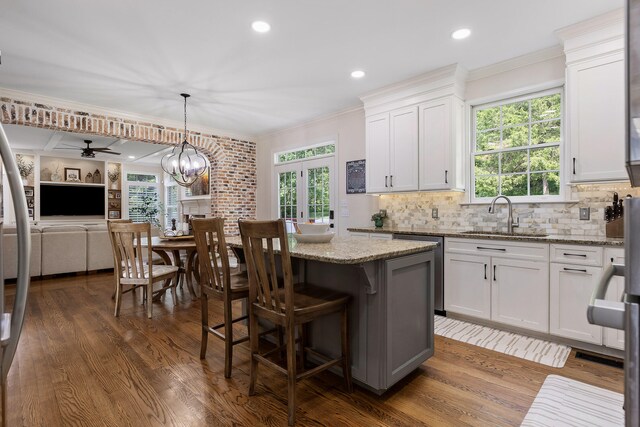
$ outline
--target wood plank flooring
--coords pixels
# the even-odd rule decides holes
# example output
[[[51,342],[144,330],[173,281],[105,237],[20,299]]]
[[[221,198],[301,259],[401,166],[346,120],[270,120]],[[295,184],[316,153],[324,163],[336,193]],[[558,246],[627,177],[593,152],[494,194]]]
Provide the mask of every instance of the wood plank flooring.
[[[225,380],[224,375],[223,341],[210,337],[206,360],[200,361],[199,301],[192,301],[186,289],[178,292],[178,304],[174,306],[170,295],[153,306],[153,319],[147,320],[139,292],[137,301],[129,294],[124,296],[120,318],[113,317],[113,276],[107,273],[32,281],[24,331],[8,379],[8,421],[10,426],[134,426],[161,425],[194,426],[204,425],[283,426],[287,425],[286,382],[282,375],[263,368],[259,371],[257,395],[248,397],[248,346],[235,346],[232,379]],[[556,374],[619,392],[623,391],[623,370],[574,358],[573,352],[564,368],[557,369],[436,336],[436,354],[416,371],[380,398],[356,386],[352,394],[345,393],[341,379],[328,372],[300,383],[298,390],[297,425],[304,426],[502,426],[519,425],[547,375]],[[211,318],[222,320],[221,304],[211,301]],[[7,301],[11,300],[12,287],[8,287]]]

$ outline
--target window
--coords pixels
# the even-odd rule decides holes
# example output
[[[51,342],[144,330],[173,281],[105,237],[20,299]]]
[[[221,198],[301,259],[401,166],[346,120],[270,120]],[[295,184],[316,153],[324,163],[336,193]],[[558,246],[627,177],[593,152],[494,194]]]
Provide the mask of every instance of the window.
[[[165,228],[171,227],[172,223],[171,221],[174,219],[179,223],[179,194],[180,188],[172,179],[172,183],[165,186],[165,199],[166,223]]]
[[[335,154],[335,144],[330,143],[298,150],[280,153],[276,154],[276,159],[275,164],[282,163],[292,161],[299,160],[328,155]]]
[[[549,199],[559,199],[561,192],[562,100],[561,89],[556,89],[519,98],[474,107],[472,111],[473,121],[473,134],[471,155],[472,175],[471,181],[473,201],[480,201],[502,194],[516,199],[523,198],[540,200]]]
[[[134,222],[150,222],[156,226],[161,226],[160,219],[161,208],[158,179],[158,175],[154,174],[134,173],[127,173],[128,211],[129,218]]]

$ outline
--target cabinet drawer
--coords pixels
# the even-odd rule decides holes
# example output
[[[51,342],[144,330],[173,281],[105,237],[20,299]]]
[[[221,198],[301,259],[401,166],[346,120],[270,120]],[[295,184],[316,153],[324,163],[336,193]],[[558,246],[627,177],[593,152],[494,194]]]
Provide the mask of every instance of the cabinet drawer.
[[[379,240],[391,240],[393,239],[393,235],[392,234],[380,233],[370,233],[369,237],[370,239]]]
[[[365,239],[369,239],[369,233],[363,232],[350,232],[350,237],[354,238]]]
[[[586,246],[564,245],[550,244],[550,252],[551,262],[555,262],[569,264],[573,264],[598,267],[602,266],[603,256],[603,248],[601,247]]]
[[[548,250],[549,246],[547,244],[522,242],[502,241],[496,240],[448,238],[445,241],[445,250],[449,253],[454,253],[480,255],[491,256],[498,256],[503,258],[520,259],[524,259],[540,261],[547,261],[549,258]]]

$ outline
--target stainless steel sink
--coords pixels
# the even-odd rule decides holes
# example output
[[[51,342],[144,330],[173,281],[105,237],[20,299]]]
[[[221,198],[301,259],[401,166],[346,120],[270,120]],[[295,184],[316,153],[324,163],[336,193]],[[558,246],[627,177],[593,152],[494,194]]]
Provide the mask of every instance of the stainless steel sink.
[[[510,233],[506,232],[496,232],[474,231],[465,231],[460,234],[471,235],[496,236],[506,236],[537,237],[548,237],[548,234],[540,233],[515,232]]]

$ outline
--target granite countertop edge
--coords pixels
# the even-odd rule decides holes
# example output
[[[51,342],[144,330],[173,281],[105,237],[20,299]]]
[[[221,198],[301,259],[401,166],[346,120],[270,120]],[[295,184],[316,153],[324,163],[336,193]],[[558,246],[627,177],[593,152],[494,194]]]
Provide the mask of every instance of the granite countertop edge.
[[[624,247],[624,239],[620,238],[608,238],[604,236],[568,236],[556,235],[538,236],[520,235],[516,234],[512,235],[491,235],[489,231],[488,234],[467,234],[469,230],[454,230],[438,229],[434,230],[414,229],[399,227],[385,227],[381,228],[369,227],[351,227],[346,230],[353,232],[381,233],[392,234],[397,234],[423,236],[438,236],[471,239],[496,240],[513,241],[521,241],[543,243],[550,243],[620,247]]]

